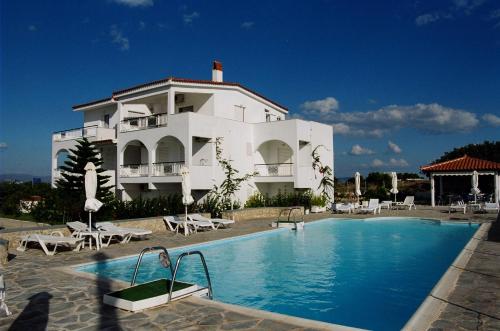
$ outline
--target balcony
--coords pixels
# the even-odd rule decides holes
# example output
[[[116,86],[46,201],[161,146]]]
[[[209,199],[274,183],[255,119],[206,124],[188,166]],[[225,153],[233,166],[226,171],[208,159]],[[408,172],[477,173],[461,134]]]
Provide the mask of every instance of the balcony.
[[[114,129],[110,128],[99,127],[98,125],[89,126],[56,132],[53,135],[53,141],[56,142],[78,139],[85,137],[92,141],[112,140],[116,138],[115,131]]]
[[[148,164],[130,164],[126,165],[121,165],[120,168],[120,177],[147,177],[149,174],[149,168]]]
[[[65,171],[59,168],[57,168],[53,170],[53,180],[55,181],[62,178],[62,174],[66,172]]]
[[[152,168],[152,176],[179,176],[181,171],[181,168],[186,164],[183,162],[159,162],[157,163],[153,163]]]
[[[255,171],[258,172],[257,177],[284,177],[293,176],[293,163],[271,163],[267,164],[255,164]]]
[[[120,132],[126,132],[160,127],[167,126],[167,113],[159,113],[154,115],[139,117],[129,118],[120,122]]]

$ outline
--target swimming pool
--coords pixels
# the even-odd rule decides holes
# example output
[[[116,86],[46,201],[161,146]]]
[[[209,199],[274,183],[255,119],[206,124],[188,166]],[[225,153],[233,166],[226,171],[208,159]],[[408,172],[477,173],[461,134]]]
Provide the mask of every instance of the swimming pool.
[[[215,300],[275,312],[332,323],[375,330],[399,330],[411,316],[477,229],[478,225],[442,223],[423,219],[380,218],[365,220],[345,220],[331,219],[308,223],[304,231],[297,232],[283,229],[208,243],[170,251],[173,259],[183,251],[195,248],[202,251],[206,258],[212,280]],[[97,274],[105,277],[130,281],[137,257],[126,258],[79,266],[76,270]],[[157,263],[157,253],[145,257],[138,278],[138,283],[167,276],[168,272]],[[179,275],[181,280],[205,283],[202,268],[196,257],[187,257]]]

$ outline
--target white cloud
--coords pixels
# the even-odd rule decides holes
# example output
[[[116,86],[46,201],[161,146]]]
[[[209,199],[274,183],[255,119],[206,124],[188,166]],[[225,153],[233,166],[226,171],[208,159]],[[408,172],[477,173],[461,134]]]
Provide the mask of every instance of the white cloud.
[[[255,24],[255,22],[251,21],[246,21],[248,22],[244,22],[241,24],[241,28],[246,29],[247,29],[247,30],[252,28]]]
[[[321,120],[334,124],[334,133],[361,136],[381,137],[392,130],[396,130],[406,128],[412,128],[425,133],[432,134],[441,134],[463,132],[468,132],[475,128],[479,122],[475,114],[463,110],[446,107],[435,103],[429,104],[418,104],[407,106],[393,105],[387,106],[374,111],[363,112],[337,113],[321,116]],[[340,128],[343,130],[335,132],[335,128]]]
[[[0,142],[0,149],[6,149],[8,146],[6,142]]]
[[[117,25],[112,25],[110,29],[110,35],[112,39],[112,43],[119,45],[120,49],[120,50],[124,51],[129,50],[130,46],[129,39],[126,37],[124,37],[122,31],[118,29]]]
[[[307,101],[303,103],[300,107],[305,113],[312,114],[328,114],[335,111],[339,109],[339,102],[333,97],[328,97],[319,100],[311,101]]]
[[[154,3],[153,0],[110,0],[113,2],[130,7],[146,7],[153,6]]]
[[[388,165],[390,166],[397,167],[408,167],[409,165],[407,161],[401,158],[401,159],[390,158]]]
[[[29,25],[28,28],[29,31],[33,32],[37,31],[37,27],[34,25]]]
[[[197,12],[195,11],[190,14],[184,14],[183,16],[183,20],[185,24],[190,24],[192,23],[194,19],[196,19],[200,17],[200,14]]]
[[[486,114],[482,116],[482,119],[490,125],[495,126],[500,126],[500,117],[496,115],[492,114]]]
[[[432,23],[439,20],[441,18],[439,14],[440,13],[435,12],[433,13],[429,13],[418,16],[415,20],[416,25],[419,26],[428,25],[426,24]]]
[[[146,23],[143,21],[139,21],[139,30],[144,30],[146,26]]]
[[[358,144],[354,144],[356,145],[353,145],[350,152],[348,153],[351,155],[359,156],[360,155],[369,155],[374,154],[374,151],[371,150],[363,147]]]
[[[459,11],[463,11],[465,14],[470,15],[474,9],[475,10],[478,7],[482,5],[487,1],[485,0],[455,0],[453,1],[455,6],[453,9]]]
[[[401,159],[390,158],[388,162],[385,162],[379,159],[375,159],[371,162],[369,166],[373,168],[392,167],[401,167],[399,168],[407,167],[410,165],[409,164],[406,160],[401,158]]]
[[[389,150],[396,154],[400,154],[402,151],[402,150],[398,145],[391,141],[388,141],[388,146]]]

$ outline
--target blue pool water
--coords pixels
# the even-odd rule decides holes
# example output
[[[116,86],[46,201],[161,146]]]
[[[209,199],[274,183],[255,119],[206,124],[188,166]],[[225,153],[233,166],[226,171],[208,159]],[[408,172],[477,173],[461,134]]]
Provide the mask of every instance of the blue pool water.
[[[477,225],[441,223],[427,220],[407,219],[373,219],[369,220],[327,220],[307,224],[304,231],[295,232],[285,229],[198,245],[188,248],[201,250],[206,258],[214,289],[214,300],[327,322],[376,330],[399,330],[411,316],[477,229]],[[137,257],[132,257],[82,266],[77,270],[126,281],[130,281]],[[138,283],[170,275],[168,271],[160,266],[156,253],[145,257],[138,278]],[[179,279],[206,284],[198,256],[185,257]],[[173,260],[179,254],[187,249],[170,250]]]

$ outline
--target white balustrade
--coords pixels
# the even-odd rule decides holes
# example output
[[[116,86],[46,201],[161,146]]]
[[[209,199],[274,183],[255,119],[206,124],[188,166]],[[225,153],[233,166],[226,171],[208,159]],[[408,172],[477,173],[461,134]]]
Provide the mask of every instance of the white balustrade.
[[[120,171],[120,177],[144,177],[149,175],[149,168],[148,164],[136,164],[132,165],[122,165]]]
[[[176,176],[180,175],[181,168],[183,167],[185,163],[183,162],[161,162],[157,163],[153,163],[153,176]]]
[[[256,164],[255,167],[255,171],[258,172],[258,176],[262,177],[275,176],[293,176],[293,163],[275,163],[271,164]]]

